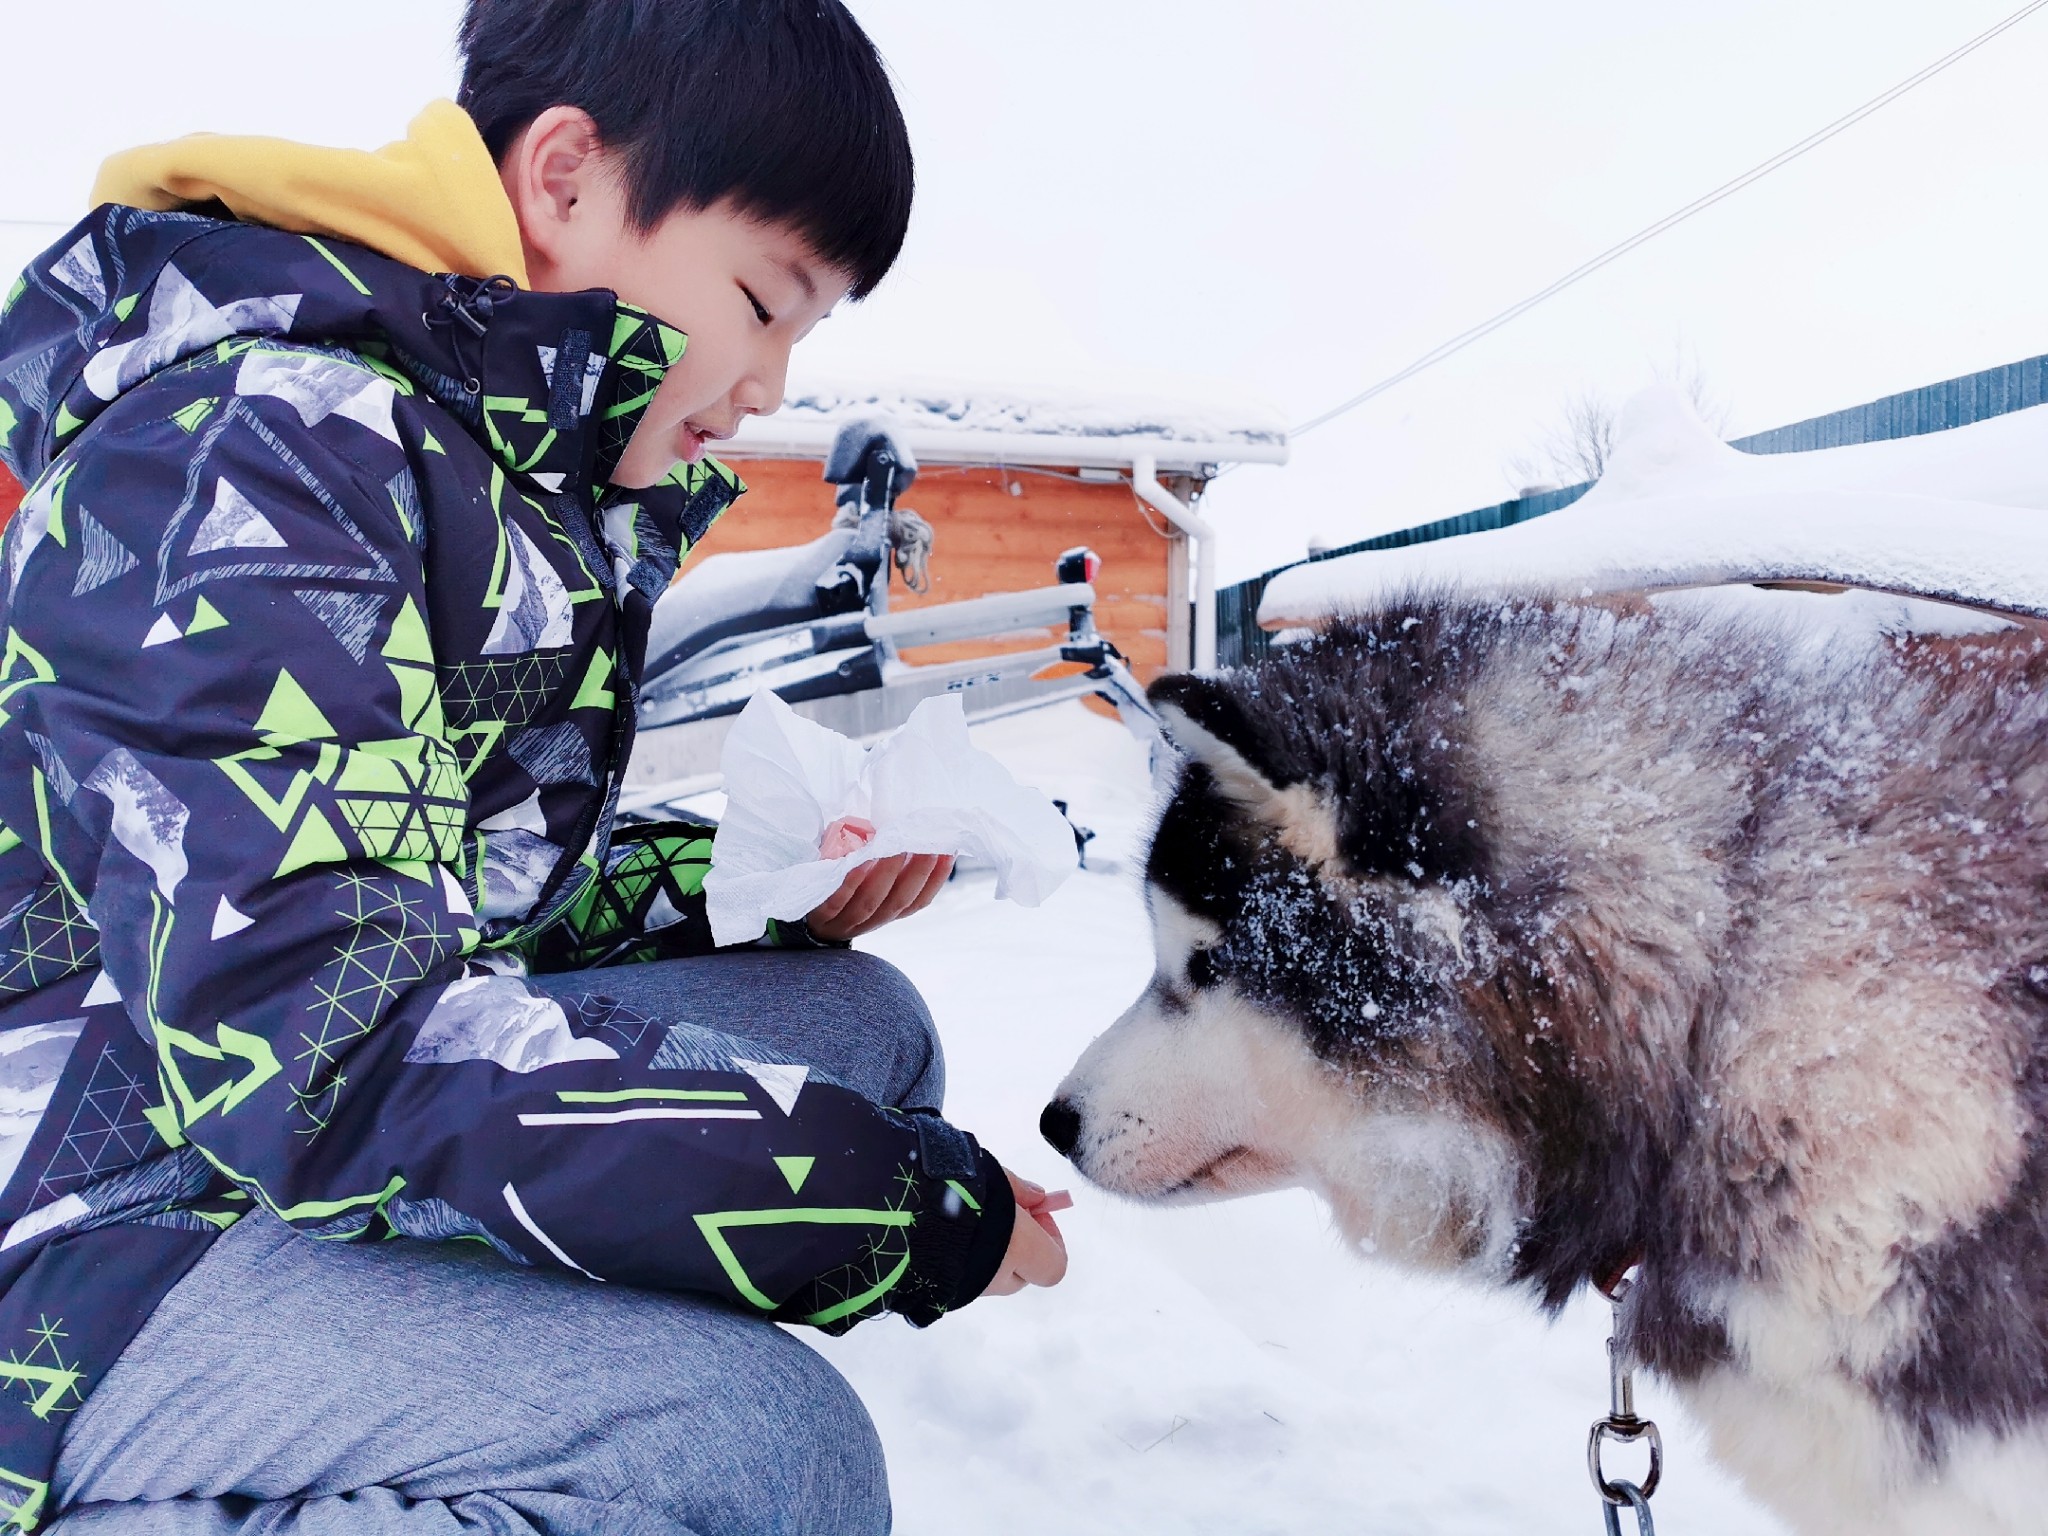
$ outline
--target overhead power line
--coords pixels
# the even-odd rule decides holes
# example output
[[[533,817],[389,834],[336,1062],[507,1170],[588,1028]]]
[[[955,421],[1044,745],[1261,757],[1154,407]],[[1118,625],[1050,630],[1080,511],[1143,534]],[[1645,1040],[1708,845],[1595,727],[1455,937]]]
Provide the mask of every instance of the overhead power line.
[[[2048,0],[2031,1],[1961,46],[1814,133],[1613,246],[1515,304],[1445,342],[1347,400],[1289,430],[1294,439],[1353,410],[1487,336],[1661,234],[1695,216],[1823,144],[1962,60],[2048,5]]]
[[[70,226],[65,221],[22,218],[0,217],[0,226],[30,228],[65,228]]]

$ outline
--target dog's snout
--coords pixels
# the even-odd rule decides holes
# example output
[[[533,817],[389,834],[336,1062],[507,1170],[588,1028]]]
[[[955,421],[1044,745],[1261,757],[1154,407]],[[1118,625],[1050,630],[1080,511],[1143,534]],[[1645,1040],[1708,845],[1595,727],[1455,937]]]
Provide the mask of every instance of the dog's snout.
[[[1063,1156],[1071,1156],[1080,1134],[1081,1115],[1069,1100],[1060,1097],[1048,1103],[1041,1115],[1039,1126],[1044,1139]]]

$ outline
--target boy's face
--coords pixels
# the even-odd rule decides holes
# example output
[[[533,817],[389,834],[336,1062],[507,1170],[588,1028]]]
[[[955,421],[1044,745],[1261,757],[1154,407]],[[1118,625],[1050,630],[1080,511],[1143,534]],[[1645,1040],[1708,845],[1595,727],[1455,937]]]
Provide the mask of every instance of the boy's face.
[[[675,211],[644,235],[633,230],[626,216],[626,192],[585,113],[560,106],[542,114],[508,150],[500,169],[519,219],[533,289],[558,292],[607,287],[688,336],[684,357],[667,375],[611,478],[627,489],[655,484],[680,460],[698,459],[709,443],[732,435],[746,415],[771,413],[781,404],[791,350],[849,291],[850,279],[821,261],[797,231],[746,216],[727,203]]]

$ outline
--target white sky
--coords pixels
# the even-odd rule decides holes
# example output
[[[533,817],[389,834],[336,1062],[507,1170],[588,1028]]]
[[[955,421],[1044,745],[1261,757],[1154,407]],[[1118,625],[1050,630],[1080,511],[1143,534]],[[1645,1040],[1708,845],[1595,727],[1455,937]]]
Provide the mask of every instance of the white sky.
[[[918,211],[903,263],[873,300],[823,326],[797,363],[830,374],[920,372],[1118,387],[1133,376],[1218,381],[1306,418],[1894,83],[2016,8],[2018,0],[1719,0],[1710,6],[1631,0],[1360,3],[1356,0],[852,0],[898,75],[922,167]],[[2048,201],[2038,104],[2048,69],[2048,11],[1849,133],[1411,384],[1303,440],[1289,468],[1239,470],[1211,492],[1226,580],[1299,555],[1312,532],[1336,542],[1500,499],[1512,489],[1504,467],[1582,389],[1625,395],[1681,351],[1698,360],[1739,434],[2048,348]],[[453,88],[452,1],[98,0],[90,8],[0,0],[10,155],[0,167],[0,216],[73,218],[103,153],[201,127],[370,146],[398,135],[417,104]],[[0,267],[13,268],[56,233],[0,227]]]

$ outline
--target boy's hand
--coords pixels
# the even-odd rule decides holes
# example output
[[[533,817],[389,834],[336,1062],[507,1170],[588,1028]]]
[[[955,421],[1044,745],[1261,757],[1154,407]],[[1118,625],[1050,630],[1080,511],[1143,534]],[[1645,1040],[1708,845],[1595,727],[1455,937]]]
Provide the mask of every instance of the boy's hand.
[[[1068,1253],[1052,1213],[1072,1205],[1071,1197],[1064,1192],[1050,1192],[1006,1169],[1017,1206],[1017,1216],[1003,1264],[982,1294],[986,1296],[1012,1295],[1030,1285],[1053,1286],[1065,1276]]]
[[[815,938],[843,943],[896,919],[920,911],[931,903],[950,877],[954,862],[952,856],[903,854],[861,865],[850,872],[840,889],[810,913],[805,922]]]

